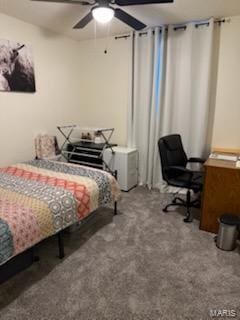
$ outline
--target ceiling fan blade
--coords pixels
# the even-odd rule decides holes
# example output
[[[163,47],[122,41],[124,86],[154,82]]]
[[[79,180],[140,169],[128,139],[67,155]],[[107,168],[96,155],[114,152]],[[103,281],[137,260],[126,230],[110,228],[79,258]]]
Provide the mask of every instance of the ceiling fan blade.
[[[115,11],[115,17],[117,18],[131,27],[136,30],[141,30],[147,26],[140,21],[135,18],[124,11],[118,8],[116,8]]]
[[[96,3],[94,2],[91,3],[87,1],[77,0],[32,0],[31,1],[38,2],[42,2],[57,3],[61,3],[74,4],[87,5],[91,5]]]
[[[120,6],[125,6],[136,5],[140,5],[155,4],[172,3],[175,1],[173,0],[116,0],[115,3],[116,4]]]
[[[91,10],[86,16],[77,23],[74,27],[74,29],[80,29],[84,28],[93,18]]]

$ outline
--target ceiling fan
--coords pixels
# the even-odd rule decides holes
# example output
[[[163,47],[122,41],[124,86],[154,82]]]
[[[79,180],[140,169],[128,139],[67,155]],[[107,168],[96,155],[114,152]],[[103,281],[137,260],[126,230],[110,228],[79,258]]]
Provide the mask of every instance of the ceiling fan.
[[[101,23],[106,23],[111,21],[113,17],[115,17],[125,23],[131,27],[136,30],[141,30],[147,26],[140,21],[119,8],[115,8],[114,5],[120,6],[143,5],[152,4],[173,3],[175,0],[91,0],[87,1],[83,0],[32,0],[30,1],[62,3],[73,4],[77,4],[85,6],[92,6],[91,11],[74,26],[74,29],[81,29],[85,27],[93,18],[97,21]]]

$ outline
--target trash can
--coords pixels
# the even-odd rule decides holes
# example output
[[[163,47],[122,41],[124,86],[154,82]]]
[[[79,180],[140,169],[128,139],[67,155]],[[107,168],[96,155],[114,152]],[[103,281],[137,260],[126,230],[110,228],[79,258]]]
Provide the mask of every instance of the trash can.
[[[216,244],[218,248],[227,251],[231,251],[235,249],[236,247],[236,242],[238,234],[238,226],[240,223],[240,219],[238,216],[229,214],[223,214],[219,220],[219,230],[217,238]]]

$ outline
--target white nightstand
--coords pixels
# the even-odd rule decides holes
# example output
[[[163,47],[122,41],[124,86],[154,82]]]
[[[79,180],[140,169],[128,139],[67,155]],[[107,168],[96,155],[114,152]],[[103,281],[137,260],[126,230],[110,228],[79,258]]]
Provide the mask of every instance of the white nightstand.
[[[121,190],[128,191],[132,188],[138,184],[138,153],[137,149],[130,148],[124,147],[114,147],[113,149],[116,154],[112,154],[111,150],[109,149],[104,150],[103,157],[104,162],[107,164],[112,171],[117,170],[118,172],[118,180]]]

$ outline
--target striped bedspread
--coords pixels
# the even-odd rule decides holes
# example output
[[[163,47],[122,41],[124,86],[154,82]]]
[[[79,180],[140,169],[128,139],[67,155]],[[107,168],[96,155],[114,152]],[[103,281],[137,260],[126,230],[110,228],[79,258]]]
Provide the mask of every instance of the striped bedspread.
[[[42,160],[34,160],[29,162],[16,165],[0,169],[0,265],[4,263],[11,258],[36,244],[42,240],[57,233],[69,226],[83,219],[96,209],[101,206],[117,201],[120,194],[120,190],[116,181],[112,175],[100,170],[58,162]]]

